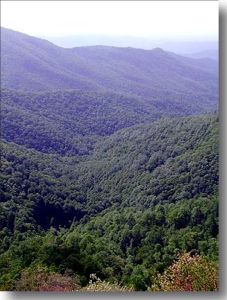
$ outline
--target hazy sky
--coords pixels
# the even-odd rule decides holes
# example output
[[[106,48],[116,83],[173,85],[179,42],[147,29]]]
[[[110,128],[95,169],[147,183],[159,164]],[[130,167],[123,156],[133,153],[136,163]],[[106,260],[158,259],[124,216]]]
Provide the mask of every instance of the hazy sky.
[[[207,39],[218,39],[218,1],[1,1],[1,26],[6,27],[32,35],[39,36],[61,36],[83,34],[123,35],[153,38],[162,38]]]

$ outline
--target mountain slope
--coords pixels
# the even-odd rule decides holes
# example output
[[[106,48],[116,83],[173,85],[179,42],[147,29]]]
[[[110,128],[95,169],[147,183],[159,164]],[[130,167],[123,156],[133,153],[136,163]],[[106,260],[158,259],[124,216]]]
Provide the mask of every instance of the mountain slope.
[[[104,136],[108,136],[121,129],[130,127],[137,124],[143,124],[150,123],[162,117],[187,115],[197,113],[202,110],[192,105],[173,105],[166,103],[162,109],[158,109],[155,104],[148,102],[140,97],[101,91],[97,92],[77,90],[66,90],[62,91],[33,93],[29,92],[17,92],[3,89],[1,92],[2,126],[2,138],[15,143],[47,153],[57,153],[63,155],[80,155],[87,154],[94,148],[94,144]]]
[[[1,91],[2,104],[2,138],[24,146],[48,153],[57,153],[64,155],[86,154],[92,149],[94,145],[102,136],[109,135],[118,130],[124,128],[141,123],[149,123],[160,117],[160,113],[158,113],[154,107],[148,105],[139,98],[125,96],[108,92],[87,92],[79,90],[74,90],[39,93],[26,93],[4,90]]]
[[[46,229],[53,225],[57,228],[60,225],[68,227],[74,219],[78,221],[84,216],[95,215],[108,208],[134,207],[138,209],[145,210],[161,203],[174,203],[181,200],[201,197],[208,197],[216,192],[218,184],[218,120],[212,116],[204,117],[177,118],[156,122],[151,125],[135,126],[134,128],[124,129],[96,144],[93,154],[86,157],[61,157],[57,155],[48,155],[11,143],[4,143],[2,155],[2,183],[1,190],[2,196],[1,229],[7,227],[9,231],[15,231],[25,232]]]
[[[17,89],[34,91],[75,88],[90,90],[96,90],[105,89],[110,91],[140,96],[153,104],[157,109],[161,110],[165,108],[166,103],[170,106],[185,106],[190,105],[200,110],[213,109],[217,102],[217,66],[206,68],[205,64],[201,64],[201,60],[195,60],[171,54],[160,49],[148,50],[99,46],[89,47],[81,47],[69,49],[58,47],[49,42],[7,29],[1,28],[1,32],[2,46],[1,50],[2,66],[2,87]]]

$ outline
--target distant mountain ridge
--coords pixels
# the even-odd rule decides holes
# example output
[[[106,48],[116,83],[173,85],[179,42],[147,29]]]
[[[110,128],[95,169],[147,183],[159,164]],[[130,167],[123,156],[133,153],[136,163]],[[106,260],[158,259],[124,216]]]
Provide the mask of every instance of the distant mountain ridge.
[[[1,27],[2,48],[1,49],[2,69],[1,73],[2,77],[2,87],[12,89],[28,91],[49,91],[58,89],[78,89],[94,91],[98,91],[103,90],[142,97],[158,106],[167,102],[171,104],[183,105],[189,102],[191,103],[196,101],[195,105],[202,105],[206,109],[217,102],[218,78],[218,67],[213,61],[187,58],[167,52],[161,49],[145,50],[130,48],[123,48],[102,46],[86,47],[78,47],[70,49],[61,48],[45,40],[36,38]]]
[[[180,39],[176,40],[172,39],[167,40],[148,37],[141,37],[123,36],[109,35],[86,34],[82,35],[55,36],[38,36],[47,40],[61,47],[68,48],[87,46],[100,45],[122,47],[128,47],[139,48],[143,49],[150,50],[156,47],[160,47],[168,51],[174,52],[182,55],[185,54],[185,56],[190,55],[194,53],[201,53],[207,51],[218,51],[218,42],[214,40],[203,40],[205,41],[199,40],[194,41],[192,40],[184,40]]]

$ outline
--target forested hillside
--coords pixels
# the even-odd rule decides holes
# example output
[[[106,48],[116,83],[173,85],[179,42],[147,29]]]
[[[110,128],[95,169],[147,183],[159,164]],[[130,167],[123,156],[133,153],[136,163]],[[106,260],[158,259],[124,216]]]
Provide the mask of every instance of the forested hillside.
[[[154,104],[148,103],[140,97],[134,96],[125,96],[121,94],[106,92],[90,92],[79,90],[67,90],[61,91],[40,93],[18,92],[3,89],[1,93],[2,127],[2,137],[7,140],[31,148],[47,153],[56,153],[67,156],[88,154],[94,148],[94,144],[103,136],[110,135],[120,129],[126,128],[137,124],[150,123],[158,119],[163,116],[172,116],[187,115],[192,113],[191,109],[187,106],[171,107],[167,106],[161,110],[157,109]]]
[[[147,104],[139,98],[104,92],[90,92],[78,90],[60,91],[45,93],[19,93],[14,91],[2,90],[2,112],[3,116],[2,129],[3,136],[7,141],[11,141],[46,153],[58,153],[64,155],[86,154],[92,149],[95,142],[102,136],[109,135],[120,129],[143,123],[149,123],[160,117],[161,114],[155,108]],[[174,113],[180,113],[180,110]]]
[[[160,49],[147,50],[98,46],[67,49],[59,47],[49,42],[7,29],[1,28],[2,38],[1,58],[2,62],[1,118],[0,245],[0,290],[69,291],[102,291],[161,290],[212,291],[218,289],[218,134],[219,123],[217,109],[218,104],[217,63],[211,60],[186,58]],[[176,271],[181,280],[175,280]]]
[[[79,239],[91,234],[92,238],[88,238],[86,247],[98,249],[86,254],[85,247],[76,259],[85,263],[78,268],[83,276],[88,276],[90,272],[97,272],[103,279],[118,280],[125,284],[133,282],[130,270],[141,268],[147,275],[143,289],[149,285],[149,269],[161,271],[175,258],[177,251],[189,251],[195,248],[213,259],[217,260],[217,245],[215,240],[218,232],[217,211],[215,207],[218,183],[218,154],[217,150],[218,126],[216,117],[209,116],[168,119],[156,122],[151,125],[141,125],[119,131],[106,139],[97,143],[92,154],[85,157],[65,157],[43,154],[33,150],[27,150],[22,146],[5,142],[3,149],[2,200],[1,223],[2,253],[18,244],[21,240],[39,234],[43,235],[49,228],[70,228]],[[109,254],[106,245],[111,243],[116,250],[116,256],[122,257],[121,267],[111,263],[113,270],[109,271],[108,266],[115,252]],[[125,268],[124,259],[130,258],[129,271],[114,271],[115,268]],[[94,265],[86,268],[86,259],[94,261]],[[106,250],[107,262],[99,261]],[[56,261],[54,264],[57,269],[60,267]],[[78,222],[88,225],[80,226]],[[101,212],[101,216],[93,218]],[[69,267],[66,263],[63,269]],[[27,268],[31,264],[26,262]]]

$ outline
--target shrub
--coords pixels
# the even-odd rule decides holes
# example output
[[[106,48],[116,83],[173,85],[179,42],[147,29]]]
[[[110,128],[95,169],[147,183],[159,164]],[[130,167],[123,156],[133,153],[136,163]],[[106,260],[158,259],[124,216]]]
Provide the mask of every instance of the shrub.
[[[165,292],[174,291],[218,291],[218,271],[217,267],[206,259],[201,256],[197,255],[193,255],[190,253],[184,253],[183,255],[179,256],[177,261],[172,264],[163,274],[159,274],[154,278],[153,283],[150,289],[152,291],[167,291]]]
[[[111,283],[104,281],[99,281],[95,283],[91,283],[85,287],[80,290],[80,291],[89,292],[130,292],[134,290],[131,288],[123,287],[116,283]]]
[[[89,292],[129,292],[134,290],[131,288],[123,287],[121,286],[117,283],[110,283],[105,281],[99,280],[101,279],[97,277],[96,274],[90,274],[90,279],[89,284],[80,290],[80,291]]]
[[[72,277],[49,271],[46,267],[40,267],[36,269],[29,268],[22,271],[20,280],[17,282],[16,289],[18,291],[51,291],[55,292],[59,291],[63,292],[78,291],[80,287],[78,279]]]

